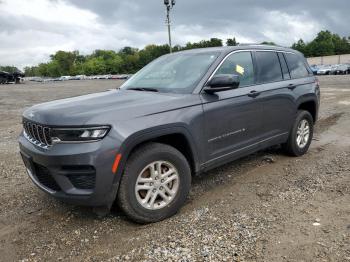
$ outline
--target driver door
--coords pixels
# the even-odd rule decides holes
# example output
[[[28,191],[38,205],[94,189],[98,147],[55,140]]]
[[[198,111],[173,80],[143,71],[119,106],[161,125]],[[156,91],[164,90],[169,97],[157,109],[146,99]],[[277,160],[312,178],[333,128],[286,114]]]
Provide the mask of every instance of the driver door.
[[[260,131],[262,128],[262,104],[259,98],[259,91],[255,85],[255,78],[253,61],[251,52],[247,51],[238,51],[227,57],[214,74],[235,74],[240,76],[240,84],[238,88],[230,90],[208,94],[204,92],[201,95],[204,111],[206,148],[207,148],[205,165],[210,165],[216,163],[225,162],[229,159],[236,158],[257,148],[257,144],[261,136]]]

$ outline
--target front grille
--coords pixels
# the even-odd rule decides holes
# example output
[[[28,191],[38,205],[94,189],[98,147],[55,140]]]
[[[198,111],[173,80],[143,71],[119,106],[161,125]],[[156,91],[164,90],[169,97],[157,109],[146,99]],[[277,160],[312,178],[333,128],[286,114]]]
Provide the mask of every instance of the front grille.
[[[49,127],[38,124],[27,120],[23,120],[23,122],[24,134],[27,139],[34,144],[43,148],[47,148],[51,146],[52,144],[52,140],[50,134],[51,130]]]
[[[35,175],[40,184],[41,184],[49,189],[56,191],[60,191],[61,189],[60,187],[52,176],[47,168],[38,164],[34,163],[35,169]]]

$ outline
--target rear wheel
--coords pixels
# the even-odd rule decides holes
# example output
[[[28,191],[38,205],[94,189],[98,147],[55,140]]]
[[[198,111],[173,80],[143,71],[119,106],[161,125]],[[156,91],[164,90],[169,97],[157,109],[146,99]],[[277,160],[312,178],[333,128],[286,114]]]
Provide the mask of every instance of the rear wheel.
[[[119,205],[129,218],[139,223],[147,223],[160,221],[175,214],[184,203],[189,192],[191,181],[191,173],[189,165],[186,159],[177,149],[165,144],[153,143],[149,143],[139,148],[132,154],[127,162],[120,185],[118,196],[118,201]]]
[[[283,146],[285,150],[289,155],[296,156],[301,156],[307,152],[312,140],[313,134],[313,123],[314,125],[313,119],[311,115],[308,111],[299,110],[294,124],[290,132],[288,140]]]

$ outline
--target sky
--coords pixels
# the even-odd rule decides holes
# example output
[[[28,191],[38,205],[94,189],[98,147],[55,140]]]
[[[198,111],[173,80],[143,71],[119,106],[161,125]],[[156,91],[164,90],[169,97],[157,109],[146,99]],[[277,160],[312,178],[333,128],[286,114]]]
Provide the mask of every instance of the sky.
[[[22,68],[28,65],[35,65],[49,60],[49,56],[59,50],[71,51],[78,50],[85,55],[96,49],[108,49],[117,51],[124,46],[142,48],[148,44],[164,44],[168,41],[165,23],[165,7],[162,0],[0,0],[0,65],[12,65]],[[178,0],[171,13],[173,44],[183,44],[214,37],[224,39],[235,37],[239,43],[258,43],[264,41],[272,41],[284,46],[289,46],[301,38],[307,41],[312,40],[320,30],[329,30],[344,36],[350,36],[350,0],[287,0]]]

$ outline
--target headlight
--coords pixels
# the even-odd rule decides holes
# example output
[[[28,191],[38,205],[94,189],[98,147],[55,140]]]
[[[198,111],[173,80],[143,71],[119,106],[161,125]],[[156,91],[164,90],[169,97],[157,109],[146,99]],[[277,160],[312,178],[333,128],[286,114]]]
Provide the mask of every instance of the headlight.
[[[106,126],[102,126],[101,127],[97,127],[75,128],[52,128],[51,131],[50,136],[51,134],[52,143],[67,143],[72,142],[70,143],[79,142],[90,142],[100,140],[104,138],[107,134],[110,129],[110,127]]]

